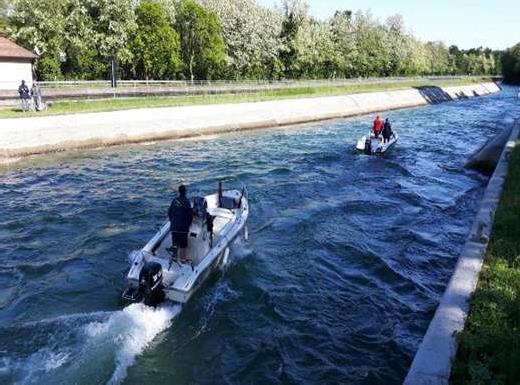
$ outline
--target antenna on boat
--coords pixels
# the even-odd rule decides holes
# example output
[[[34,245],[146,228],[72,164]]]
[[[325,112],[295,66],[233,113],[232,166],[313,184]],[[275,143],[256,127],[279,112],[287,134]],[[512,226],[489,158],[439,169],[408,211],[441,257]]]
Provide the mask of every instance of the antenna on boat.
[[[247,190],[245,184],[243,184],[242,187],[241,195],[238,202],[238,208],[241,208],[242,204],[242,200],[245,195],[247,198]]]
[[[222,185],[222,181],[218,181],[218,207],[222,207],[222,200],[223,196]]]
[[[240,196],[240,197],[238,201],[238,208],[241,208],[242,203],[242,199],[244,195],[244,190],[243,188]]]

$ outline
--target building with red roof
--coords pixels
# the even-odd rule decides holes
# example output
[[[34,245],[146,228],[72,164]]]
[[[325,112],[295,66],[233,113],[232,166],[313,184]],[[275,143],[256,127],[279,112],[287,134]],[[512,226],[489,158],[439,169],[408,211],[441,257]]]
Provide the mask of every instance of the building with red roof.
[[[22,79],[25,80],[29,87],[31,87],[33,80],[33,66],[34,60],[38,57],[34,53],[18,45],[6,38],[0,36],[0,89],[17,89]]]

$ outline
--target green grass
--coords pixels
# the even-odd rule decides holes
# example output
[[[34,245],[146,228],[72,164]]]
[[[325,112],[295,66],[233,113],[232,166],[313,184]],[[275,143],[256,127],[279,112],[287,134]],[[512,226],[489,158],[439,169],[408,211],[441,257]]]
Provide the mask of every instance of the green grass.
[[[0,118],[11,118],[37,116],[70,114],[90,112],[98,112],[142,108],[170,107],[175,106],[235,103],[304,97],[348,94],[403,89],[414,87],[435,86],[450,86],[482,82],[484,78],[471,78],[467,79],[455,79],[439,81],[432,84],[426,80],[419,80],[383,83],[377,84],[360,84],[332,86],[306,87],[258,92],[246,94],[231,94],[166,97],[148,97],[120,98],[85,101],[56,101],[46,112],[22,112],[19,107],[15,108],[0,109]]]
[[[520,140],[510,157],[509,171],[495,217],[493,230],[477,289],[471,300],[471,307],[465,330],[459,334],[459,346],[451,377],[451,385],[475,385],[479,384],[508,385],[520,385]]]

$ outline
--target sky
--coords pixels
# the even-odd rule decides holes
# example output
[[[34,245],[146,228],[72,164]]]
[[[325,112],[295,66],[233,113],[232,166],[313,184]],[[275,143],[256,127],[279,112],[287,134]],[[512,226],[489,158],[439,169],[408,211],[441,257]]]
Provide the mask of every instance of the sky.
[[[375,17],[383,21],[389,16],[398,13],[403,16],[407,30],[411,30],[415,36],[424,41],[444,41],[448,46],[454,44],[464,49],[482,46],[494,49],[504,49],[520,42],[520,0],[431,0],[425,1],[415,0],[307,0],[310,6],[310,14],[317,18],[325,19],[333,15],[336,10],[370,10]],[[273,0],[257,0],[259,4],[270,7],[279,1]]]

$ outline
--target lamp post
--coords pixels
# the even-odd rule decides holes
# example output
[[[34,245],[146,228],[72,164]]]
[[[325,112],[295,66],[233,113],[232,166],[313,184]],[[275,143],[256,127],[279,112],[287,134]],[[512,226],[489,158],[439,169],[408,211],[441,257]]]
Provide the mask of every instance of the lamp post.
[[[116,68],[116,61],[114,57],[112,57],[111,60],[110,65],[111,63],[111,86],[112,88],[116,88],[117,87]]]

